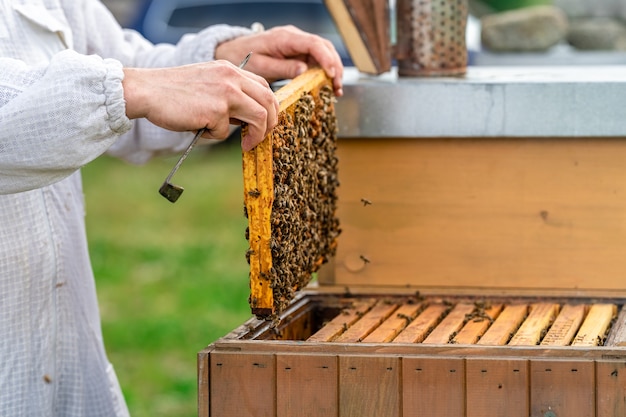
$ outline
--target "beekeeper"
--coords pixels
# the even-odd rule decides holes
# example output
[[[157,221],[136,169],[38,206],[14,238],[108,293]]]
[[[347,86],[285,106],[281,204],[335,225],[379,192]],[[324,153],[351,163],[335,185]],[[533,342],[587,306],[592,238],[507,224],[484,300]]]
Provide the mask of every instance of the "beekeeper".
[[[135,32],[122,29],[98,0],[1,0],[0,27],[0,415],[4,417],[71,416],[124,416],[129,414],[113,369],[105,355],[93,277],[87,250],[80,168],[105,152],[139,163],[162,153],[184,150],[196,130],[206,127],[205,138],[227,138],[230,120],[248,123],[250,132],[241,142],[245,151],[254,147],[277,121],[277,103],[267,81],[293,77],[313,63],[321,65],[334,80],[335,93],[341,95],[342,61],[330,42],[288,26],[257,33],[246,28],[217,25],[183,38],[177,45],[153,45]],[[236,66],[251,50],[253,55],[244,71]]]

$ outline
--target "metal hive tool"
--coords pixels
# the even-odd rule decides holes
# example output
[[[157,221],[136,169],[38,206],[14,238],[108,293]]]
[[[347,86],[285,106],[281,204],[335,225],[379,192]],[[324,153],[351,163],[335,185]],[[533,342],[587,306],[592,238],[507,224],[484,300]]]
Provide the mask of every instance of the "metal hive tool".
[[[174,184],[170,182],[173,176],[178,170],[193,148],[197,143],[198,139],[207,131],[207,128],[200,128],[193,139],[168,175],[159,189],[159,193],[169,201],[175,203],[183,193],[184,187]],[[242,61],[239,66],[240,69],[244,68],[253,52],[250,52]]]

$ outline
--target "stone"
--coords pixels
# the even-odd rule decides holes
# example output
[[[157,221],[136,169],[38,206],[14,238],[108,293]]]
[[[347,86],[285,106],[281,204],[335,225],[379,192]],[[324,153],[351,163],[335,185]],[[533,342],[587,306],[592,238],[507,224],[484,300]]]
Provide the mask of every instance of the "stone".
[[[626,2],[623,0],[553,0],[553,5],[563,10],[569,18],[592,17],[619,17],[623,19],[626,18]]]
[[[495,52],[519,52],[544,51],[565,40],[568,30],[568,18],[562,10],[553,6],[535,6],[487,15],[481,18],[481,39],[483,47]]]
[[[571,20],[567,39],[570,44],[576,48],[582,50],[626,50],[626,25],[620,21],[613,18],[587,18]]]

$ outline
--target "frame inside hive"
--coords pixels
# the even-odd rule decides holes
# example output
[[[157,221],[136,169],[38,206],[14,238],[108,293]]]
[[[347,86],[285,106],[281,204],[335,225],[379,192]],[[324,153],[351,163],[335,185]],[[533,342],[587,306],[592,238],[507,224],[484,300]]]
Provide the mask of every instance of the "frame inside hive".
[[[252,312],[256,317],[275,319],[289,304],[295,293],[309,283],[314,272],[334,254],[339,230],[339,222],[336,216],[337,189],[336,124],[333,90],[330,81],[321,69],[311,69],[291,81],[275,93],[280,105],[278,124],[256,148],[243,154],[244,197],[245,213],[248,219],[246,234],[250,246],[246,256],[250,265],[250,304]]]
[[[624,346],[626,339],[623,324],[626,320],[626,311],[622,307],[623,300],[603,300],[519,297],[515,298],[486,297],[394,296],[366,295],[360,297],[348,296],[327,297],[318,299],[314,296],[293,309],[289,320],[275,328],[249,326],[251,333],[245,337],[262,340],[299,340],[308,342],[417,344],[428,345],[530,346],[539,345],[543,347],[560,346],[588,347],[603,346]]]

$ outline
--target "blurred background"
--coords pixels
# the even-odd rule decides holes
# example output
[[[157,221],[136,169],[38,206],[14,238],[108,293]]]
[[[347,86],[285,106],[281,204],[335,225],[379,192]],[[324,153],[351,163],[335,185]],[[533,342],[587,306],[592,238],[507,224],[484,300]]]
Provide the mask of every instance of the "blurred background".
[[[101,0],[109,9],[123,26],[128,26],[136,15],[140,5],[145,2],[142,0]]]
[[[321,0],[271,1],[176,0],[103,0],[123,26],[132,28],[137,30],[154,43],[164,42],[175,43],[185,34],[196,32],[210,25],[224,23],[247,27],[259,21],[267,28],[281,25],[292,24],[306,31],[319,34],[332,42],[348,64],[349,56],[331,18]]]
[[[246,249],[241,170],[241,150],[236,136],[209,149],[196,148],[176,176],[176,183],[184,186],[186,191],[176,204],[168,203],[157,191],[179,156],[158,159],[138,168],[108,157],[99,158],[84,169],[89,244],[96,278],[107,351],[116,369],[133,417],[196,416],[196,353],[250,318],[248,303],[248,266],[245,260]],[[490,0],[470,1],[470,22],[468,37],[472,65],[545,64],[586,64],[625,63],[626,35],[622,17],[626,16],[626,0]],[[268,27],[290,23],[332,39],[348,64],[349,57],[321,1],[257,2],[194,0],[103,0],[123,26],[137,29],[154,42],[176,42],[182,33],[220,22],[248,26],[257,20]],[[519,45],[495,45],[483,40],[484,26],[497,28],[495,40],[532,34],[529,50],[519,51]],[[513,19],[503,14],[512,11],[520,14]]]

